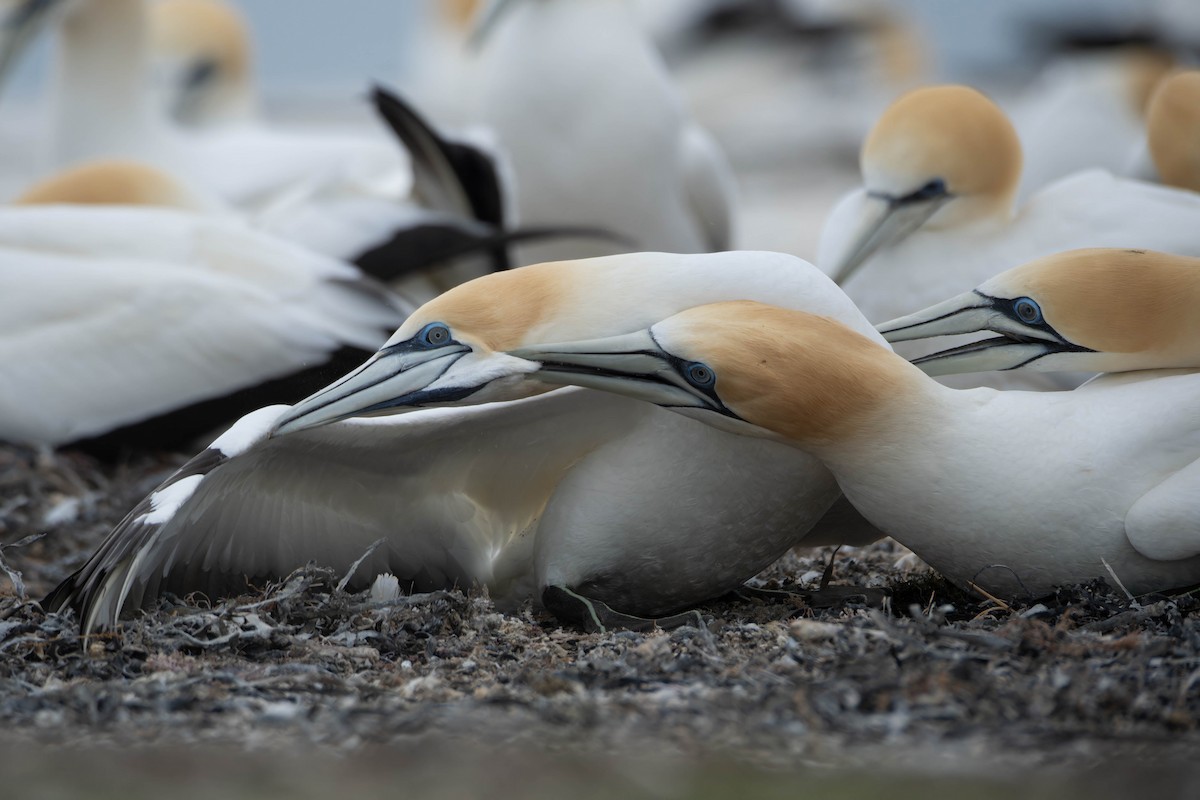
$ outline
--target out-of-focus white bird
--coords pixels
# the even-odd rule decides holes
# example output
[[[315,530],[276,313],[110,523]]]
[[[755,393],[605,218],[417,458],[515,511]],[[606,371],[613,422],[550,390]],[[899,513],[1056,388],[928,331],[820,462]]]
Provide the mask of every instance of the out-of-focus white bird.
[[[751,302],[735,302],[693,308],[629,336],[515,349],[510,354],[542,363],[542,379],[617,392],[666,406],[725,429],[739,425],[746,433],[783,440],[821,459],[834,472],[847,497],[863,514],[959,586],[977,586],[1000,597],[1033,599],[1064,585],[1114,576],[1135,595],[1189,586],[1200,578],[1200,373],[1150,371],[1104,377],[1074,391],[1051,393],[952,389],[939,385],[900,357],[828,318]]]
[[[827,219],[819,252],[819,266],[837,279],[869,318],[882,323],[970,289],[1008,268],[1054,252],[1085,246],[1148,248],[1189,255],[1200,255],[1200,240],[1192,234],[1200,219],[1200,198],[1186,192],[1116,177],[1101,171],[1087,171],[1053,184],[1017,210],[1013,204],[1022,156],[1016,134],[1002,111],[983,95],[961,85],[920,89],[901,98],[884,114],[864,144],[861,158],[864,186],[840,201]],[[1011,388],[1065,388],[1079,380],[1021,372],[948,380],[954,386],[988,385]],[[918,347],[897,350],[910,358],[923,354]]]
[[[31,188],[13,206],[0,208],[0,271],[5,289],[0,298],[0,440],[57,445],[87,440],[93,450],[108,453],[126,446],[176,447],[263,403],[303,396],[371,353],[405,314],[396,300],[378,284],[346,265],[259,233],[160,172],[136,163],[89,164]]]
[[[887,3],[789,2],[766,1],[745,3],[720,3],[706,16],[699,15],[695,4],[690,5],[699,24],[681,34],[672,68],[698,120],[719,140],[736,164],[763,166],[800,157],[838,161],[851,156],[877,117],[898,94],[919,85],[926,71],[925,48],[914,25]],[[659,3],[648,0],[641,5],[658,7]]]
[[[121,521],[83,569],[56,591],[52,605],[79,609],[84,629],[114,624],[119,614],[150,602],[162,591],[218,593],[244,587],[246,577],[278,577],[311,560],[345,570],[377,538],[387,542],[363,564],[362,580],[389,570],[409,589],[483,584],[502,609],[538,597],[564,620],[600,625],[631,622],[621,613],[658,617],[736,588],[792,546],[877,537],[873,528],[811,530],[839,493],[830,475],[810,458],[775,443],[733,436],[661,410],[588,391],[545,392],[547,386],[523,380],[534,365],[503,355],[503,347],[631,331],[662,315],[720,297],[768,298],[843,320],[882,346],[882,341],[842,293],[812,266],[783,254],[742,252],[702,255],[635,254],[528,267],[488,276],[455,288],[423,307],[360,369],[293,408],[275,407],[248,415]],[[356,414],[387,414],[423,406],[478,403],[466,408],[435,408],[376,419],[343,419]]]
[[[471,76],[473,61],[468,43],[478,15],[485,3],[480,0],[421,0],[412,11],[416,34],[408,38],[404,74],[398,80],[398,84],[409,98],[442,126],[459,129],[471,126],[474,103],[471,98],[476,86]]]
[[[149,21],[145,0],[9,0],[0,48],[0,77],[42,28],[53,25],[59,33],[53,163],[63,165],[95,158],[126,157],[156,165],[254,216],[257,226],[344,261],[387,242],[396,231],[411,226],[418,210],[404,202],[413,188],[412,173],[405,152],[387,137],[277,130],[247,118],[190,135],[167,126],[148,87]],[[438,209],[449,214],[459,209]]]
[[[151,62],[162,100],[172,119],[181,125],[202,127],[247,121],[259,115],[259,102],[254,73],[252,41],[248,25],[240,10],[225,0],[155,0],[150,7]]]
[[[328,134],[314,135],[269,130],[260,126],[229,125],[204,136],[184,137],[166,125],[148,88],[150,23],[145,0],[4,0],[5,15],[0,42],[0,76],[5,75],[33,38],[50,26],[58,33],[52,164],[58,167],[93,158],[134,157],[165,169],[243,208],[261,208],[278,200],[280,192],[306,184],[352,187],[360,192],[401,200],[409,189],[410,179],[404,156],[387,138]]]
[[[1102,169],[1116,175],[1130,175],[1136,170],[1146,129],[1145,107],[1157,82],[1170,70],[1173,62],[1170,54],[1145,48],[1125,48],[1112,52],[1063,59],[1042,74],[1038,81],[1010,105],[1012,118],[1025,152],[1018,199],[1020,203],[1055,181],[1086,169]]]
[[[523,225],[595,225],[628,238],[637,249],[703,253],[730,248],[734,233],[734,184],[727,162],[711,137],[691,120],[662,62],[623,0],[493,0],[485,10],[476,35],[478,43],[479,121],[491,129],[514,166],[518,221]],[[620,250],[609,243],[590,241],[520,248],[521,262],[611,254]]]
[[[0,31],[0,77],[40,28],[56,23],[60,39],[56,126],[58,160],[124,156],[152,163],[250,214],[255,227],[326,255],[353,262],[418,302],[472,276],[509,266],[506,244],[515,239],[536,239],[563,234],[542,227],[509,234],[507,185],[512,179],[499,156],[484,144],[455,140],[442,134],[397,95],[376,87],[372,98],[380,115],[408,152],[381,136],[278,129],[252,117],[187,132],[168,127],[147,87],[150,27],[146,0],[0,0],[11,8]],[[616,238],[579,225],[569,232],[610,242]],[[445,269],[440,260],[482,251],[488,258],[454,261]],[[209,3],[188,0],[183,9],[210,8]],[[243,72],[249,66],[231,55]],[[235,24],[225,17],[219,30]],[[397,281],[419,269],[424,273]]]
[[[1200,193],[1200,70],[1187,70],[1178,72],[1163,79],[1155,89],[1147,111],[1147,146],[1160,180],[1166,185]]]
[[[891,342],[991,331],[997,336],[928,355],[914,361],[926,374],[940,375],[979,371],[1024,369],[1042,371],[1081,369],[1098,372],[1187,368],[1200,370],[1200,259],[1148,251],[1099,248],[1075,250],[1051,255],[1003,272],[972,291],[876,327]]]

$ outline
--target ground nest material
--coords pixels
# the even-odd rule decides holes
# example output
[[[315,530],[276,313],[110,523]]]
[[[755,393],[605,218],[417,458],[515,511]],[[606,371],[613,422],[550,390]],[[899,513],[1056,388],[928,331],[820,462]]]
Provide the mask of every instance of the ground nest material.
[[[165,598],[160,608],[108,634],[81,641],[73,617],[46,614],[32,601],[78,565],[119,517],[182,460],[182,456],[149,457],[109,468],[78,455],[0,448],[0,537],[3,559],[28,587],[28,599],[7,586],[0,598],[0,741],[91,747],[226,745],[285,749],[304,746],[343,753],[427,741],[582,753],[652,753],[695,760],[713,752],[771,769],[804,763],[903,764],[919,754],[924,763],[985,759],[989,764],[1088,765],[1120,754],[1162,764],[1194,757],[1200,742],[1200,599],[1189,594],[1131,599],[1102,581],[1065,589],[1035,605],[1007,605],[960,592],[928,571],[905,572],[895,564],[903,551],[889,541],[835,556],[834,583],[892,590],[882,608],[852,596],[829,609],[797,600],[726,597],[701,609],[705,626],[663,631],[590,633],[562,628],[533,609],[505,616],[478,592],[444,591],[380,601],[338,589],[342,576],[315,564],[237,599]],[[766,588],[815,588],[830,553],[790,554],[758,579]]]

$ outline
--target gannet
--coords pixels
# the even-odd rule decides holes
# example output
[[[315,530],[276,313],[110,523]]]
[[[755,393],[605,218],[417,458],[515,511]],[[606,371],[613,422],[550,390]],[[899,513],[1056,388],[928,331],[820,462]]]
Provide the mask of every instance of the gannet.
[[[1023,368],[1042,371],[1083,370],[1099,373],[1200,367],[1200,259],[1150,251],[1095,248],[1070,251],[1038,259],[1000,274],[972,291],[876,327],[891,342],[990,331],[998,336],[920,357],[913,362],[930,375]]]
[[[450,137],[442,133],[394,93],[377,86],[371,94],[376,109],[405,150],[383,136],[281,128],[252,117],[185,133],[167,125],[147,88],[149,16],[145,0],[0,1],[11,9],[0,29],[0,78],[38,30],[57,22],[60,42],[55,128],[56,163],[73,163],[86,158],[130,157],[148,162],[205,190],[248,215],[256,227],[317,252],[357,264],[418,303],[453,284],[487,271],[509,267],[507,242],[565,235],[607,242],[624,240],[590,224],[565,231],[543,226],[511,232],[511,170],[486,136]],[[464,252],[489,254],[487,260],[455,261],[448,267],[396,283],[396,276]]]
[[[1081,170],[1099,168],[1116,175],[1134,176],[1146,128],[1146,105],[1158,81],[1172,68],[1173,60],[1169,53],[1143,46],[1127,46],[1060,58],[1041,72],[1036,82],[1011,103],[1001,103],[1009,109],[1025,153],[1018,197],[1018,204],[1048,185]]]
[[[798,158],[842,161],[853,153],[880,113],[899,94],[921,84],[930,50],[913,21],[888,3],[804,2],[739,3],[745,13],[739,18],[734,4],[713,2],[705,14],[695,1],[686,4],[691,24],[685,27],[676,22],[673,40],[661,43],[673,73],[698,120],[715,136],[736,164],[766,167]],[[640,14],[662,13],[663,0],[644,0],[637,4]]]
[[[52,163],[62,166],[96,158],[131,158],[146,162],[203,189],[250,216],[258,228],[340,260],[353,261],[382,247],[397,253],[393,237],[430,222],[460,222],[465,229],[494,226],[494,220],[474,218],[465,199],[474,189],[462,183],[484,177],[481,173],[455,173],[410,161],[407,153],[383,135],[286,130],[250,118],[190,133],[174,129],[165,122],[147,86],[149,22],[145,0],[25,0],[4,3],[9,10],[0,29],[0,79],[39,29],[54,24],[59,36]],[[390,127],[407,142],[414,137],[429,138],[430,126],[407,106],[403,115],[380,107]],[[414,181],[414,170],[421,176],[453,179],[460,185],[431,187]],[[399,99],[376,90],[375,103],[399,104]],[[408,201],[414,193],[424,201],[443,200],[446,205],[422,206]],[[398,250],[402,255],[414,249],[411,243]],[[422,149],[414,158],[424,158],[430,151]]]
[[[162,85],[163,102],[171,117],[181,125],[202,127],[250,120],[259,115],[259,100],[253,72],[253,48],[247,23],[240,10],[225,0],[155,0],[150,7],[150,40],[155,76]]]
[[[280,405],[247,415],[122,520],[84,567],[54,594],[51,606],[79,609],[84,630],[113,624],[120,614],[150,603],[163,590],[217,594],[244,587],[246,578],[278,577],[312,560],[344,570],[378,538],[387,541],[361,568],[359,585],[386,569],[411,588],[484,585],[502,610],[536,597],[565,621],[660,617],[736,588],[795,544],[813,545],[881,535],[869,526],[856,530],[810,530],[839,494],[832,477],[811,458],[777,443],[732,436],[647,405],[582,390],[557,391],[523,378],[535,365],[502,355],[505,347],[564,338],[627,332],[683,308],[722,298],[763,298],[828,314],[886,346],[843,294],[808,263],[783,254],[734,252],[704,255],[634,254],[532,266],[484,277],[455,288],[418,310],[366,366],[292,409]],[[405,410],[411,413],[365,419],[343,417]],[[411,408],[449,403],[478,403],[463,408]]]
[[[474,89],[471,77],[472,61],[468,48],[468,42],[479,12],[484,5],[483,0],[437,0],[417,4],[410,22],[414,27],[414,35],[408,36],[405,44],[407,57],[402,85],[406,95],[441,124],[457,127],[470,125],[473,104],[467,95]]]
[[[0,76],[4,77],[39,32],[50,27],[57,33],[53,135],[51,166],[60,168],[89,158],[124,157],[140,159],[209,189],[228,202],[244,207],[261,207],[273,201],[284,187],[338,179],[342,187],[403,199],[410,180],[404,156],[385,136],[372,137],[273,130],[257,124],[220,126],[204,135],[185,136],[166,125],[148,87],[150,25],[147,0],[4,0],[0,7],[6,10],[0,30]]]
[[[128,445],[177,446],[265,403],[305,395],[368,356],[410,310],[354,268],[257,232],[159,171],[136,163],[112,162],[85,165],[30,188],[11,206],[0,208],[0,332],[0,440],[57,445],[88,439],[92,449],[107,453]]]
[[[961,85],[919,89],[900,98],[885,112],[863,145],[861,160],[865,186],[846,196],[832,211],[823,230],[818,265],[840,282],[869,319],[881,323],[968,290],[1004,270],[1044,255],[1078,247],[1148,248],[1187,255],[1200,255],[1200,241],[1192,232],[1200,220],[1200,198],[1183,191],[1114,177],[1101,171],[1084,171],[1048,187],[1016,211],[1012,203],[1020,171],[1021,152],[1016,134],[1001,110],[980,93]],[[998,387],[1065,388],[1064,384],[1043,373],[1008,373],[951,385],[969,386],[985,380]],[[909,357],[923,354],[921,349],[898,350]]]
[[[1164,184],[1200,193],[1200,70],[1183,70],[1164,78],[1155,89],[1147,110],[1147,145],[1160,179]]]
[[[743,301],[692,308],[635,333],[615,337],[514,349],[509,355],[542,363],[542,380],[607,390],[653,402],[724,429],[785,441],[821,459],[836,476],[847,498],[862,514],[961,587],[977,586],[1001,598],[1035,598],[1061,585],[1113,576],[1134,595],[1200,583],[1200,486],[1200,373],[1151,371],[1152,378],[1118,380],[1065,392],[1043,393],[985,389],[957,390],[942,386],[896,355],[829,318]]]
[[[705,252],[729,249],[734,238],[734,186],[729,165],[713,139],[690,119],[665,67],[623,0],[494,0],[484,10],[475,38],[478,43],[476,121],[489,127],[511,161],[516,176],[517,218],[521,225],[594,225],[629,238],[637,249],[677,252]],[[611,254],[622,249],[606,242],[589,241],[518,248],[521,263]]]

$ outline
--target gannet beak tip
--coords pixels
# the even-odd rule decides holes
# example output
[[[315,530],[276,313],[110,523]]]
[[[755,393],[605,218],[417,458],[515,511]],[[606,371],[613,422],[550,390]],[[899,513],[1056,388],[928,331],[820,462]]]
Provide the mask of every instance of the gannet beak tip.
[[[890,343],[950,335],[969,333],[987,329],[993,314],[991,299],[972,290],[917,312],[876,325],[876,330]]]

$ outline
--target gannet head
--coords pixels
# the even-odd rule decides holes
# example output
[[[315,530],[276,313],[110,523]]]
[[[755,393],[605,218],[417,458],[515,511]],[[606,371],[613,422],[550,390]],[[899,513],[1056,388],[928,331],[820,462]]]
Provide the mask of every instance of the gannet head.
[[[402,325],[380,351],[355,372],[298,404],[281,419],[276,433],[288,433],[354,416],[399,413],[430,405],[465,404],[517,399],[557,387],[541,381],[529,362],[506,355],[508,349],[534,344],[626,334],[643,328],[685,309],[725,300],[748,299],[793,304],[840,319],[883,342],[849,300],[815,267],[794,257],[776,253],[729,252],[697,255],[638,253],[536,265],[489,275],[456,287],[421,307]]]
[[[832,265],[831,274],[838,283],[844,282],[879,247],[898,242],[922,226],[954,225],[982,217],[1009,212],[1020,176],[1021,151],[1016,132],[1003,111],[982,94],[965,86],[950,85],[922,88],[903,95],[885,111],[865,141],[859,158],[867,200],[847,244]]]
[[[516,399],[543,391],[548,387],[522,383],[521,376],[534,370],[531,365],[505,355],[503,351],[526,340],[544,319],[561,314],[567,301],[564,284],[556,264],[540,264],[508,272],[494,273],[460,285],[426,303],[414,312],[374,356],[353,372],[301,402],[279,419],[274,435],[298,431],[355,416],[373,416],[399,413],[425,407],[457,403],[469,397],[475,402]]]
[[[0,0],[0,86],[5,83],[32,42],[36,40],[42,32],[63,19],[84,0]]]
[[[1168,368],[1200,368],[1200,259],[1149,251],[1096,248],[1070,251],[1038,259],[1000,274],[974,290],[908,316],[878,325],[878,330],[891,342],[985,331],[997,332],[997,337],[931,354],[913,361],[930,376],[990,370],[1028,369],[1104,372]]]
[[[221,209],[216,201],[200,197],[164,172],[148,165],[129,160],[101,160],[86,163],[63,170],[29,187],[12,202],[16,205],[40,205],[63,204],[86,205],[127,205],[177,208],[201,212],[213,212]]]
[[[541,380],[614,392],[650,402],[733,432],[782,439],[805,447],[840,441],[869,427],[874,413],[915,377],[924,380],[915,370],[878,344],[830,318],[748,301],[731,301],[702,306],[684,311],[639,332],[608,338],[532,346],[510,351],[510,355],[539,363]]]
[[[1147,141],[1152,159],[1164,184],[1200,192],[1200,69],[1177,72],[1159,82],[1150,100],[1147,110]]]
[[[247,23],[240,11],[224,0],[158,0],[150,6],[151,47],[154,59],[164,70],[171,104],[170,113],[178,121],[189,126],[245,118],[253,113],[255,102],[252,75],[253,48]]]

